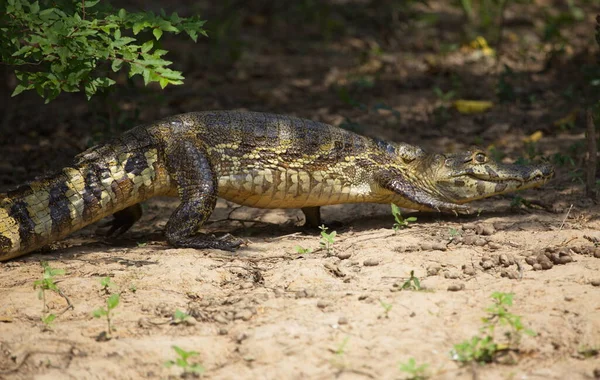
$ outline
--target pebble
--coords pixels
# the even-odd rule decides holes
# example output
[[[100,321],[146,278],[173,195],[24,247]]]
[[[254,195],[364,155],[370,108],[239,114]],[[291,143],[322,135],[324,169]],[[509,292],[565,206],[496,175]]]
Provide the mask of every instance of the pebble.
[[[427,251],[432,250],[433,248],[433,244],[428,242],[424,242],[426,243],[421,243],[420,247],[421,247],[422,250]]]
[[[254,287],[254,286],[253,282],[245,282],[241,284],[240,288],[243,289],[249,289]]]
[[[447,290],[450,291],[460,291],[465,289],[465,287],[464,283],[455,283],[457,284],[452,284],[448,286]]]
[[[246,321],[250,320],[252,318],[253,314],[250,310],[246,309],[244,309],[236,312],[234,318],[235,320],[239,320],[240,319]]]
[[[348,324],[348,320],[345,316],[341,316],[340,318],[339,316],[338,323],[340,325],[344,325]]]
[[[317,303],[317,307],[321,309],[323,309],[327,307],[330,303],[324,300],[319,300]]]
[[[441,242],[436,242],[432,244],[432,248],[433,250],[446,251],[447,249],[447,247],[445,243]]]
[[[427,267],[427,276],[433,276],[438,275],[440,270],[441,270],[441,266],[438,264],[433,264]]]
[[[591,280],[590,283],[593,286],[600,286],[600,279],[593,279],[595,280]]]
[[[376,259],[366,259],[363,263],[364,266],[375,266],[379,265],[379,261]]]
[[[197,324],[198,323],[196,319],[192,316],[189,316],[183,320],[183,323],[187,326],[193,326]]]
[[[505,270],[501,272],[501,277],[509,278],[515,280],[520,278],[519,273],[513,270]]]
[[[499,263],[505,267],[507,267],[514,264],[514,258],[510,255],[505,254],[501,254],[499,257]]]
[[[220,335],[226,335],[228,334],[228,330],[225,328],[219,328],[218,333]]]
[[[537,257],[535,255],[531,255],[527,257],[526,256],[525,260],[527,264],[531,265],[535,265],[537,262]]]
[[[300,298],[307,298],[308,295],[307,294],[306,290],[303,289],[303,290],[296,291],[295,296],[297,299]]]
[[[600,258],[600,248],[595,248],[593,256],[596,258]]]
[[[349,258],[351,257],[351,253],[349,252],[341,252],[336,255],[340,260],[350,259]]]
[[[494,263],[492,261],[488,260],[481,262],[482,269],[486,270],[490,269],[494,267]]]
[[[541,265],[540,264],[536,262],[537,263],[533,264],[533,270],[541,270],[543,269]]]
[[[569,302],[574,300],[574,298],[570,296],[565,296],[564,299],[565,301]]]
[[[471,265],[465,266],[467,265],[463,266],[463,272],[465,275],[472,276],[476,274],[476,272],[475,268]]]
[[[478,238],[474,235],[467,235],[469,236],[465,236],[463,242],[466,245],[474,245],[474,244],[477,239]]]
[[[484,223],[480,223],[475,226],[475,233],[479,235],[482,235],[487,236],[492,235],[495,231],[494,226],[490,224]]]
[[[477,246],[481,247],[487,244],[487,240],[486,240],[483,238],[479,238],[475,240],[474,245]]]
[[[542,269],[546,270],[550,269],[555,265],[549,260],[545,260],[547,261],[542,261],[540,264]]]
[[[225,316],[221,314],[218,314],[213,318],[215,322],[223,324],[227,324],[229,321]]]
[[[570,256],[561,256],[559,259],[559,263],[561,264],[565,264],[569,263],[573,261],[573,258]]]
[[[444,274],[444,276],[445,278],[450,279],[456,279],[460,278],[460,273],[457,271],[449,271]]]
[[[488,242],[488,246],[490,249],[494,249],[494,250],[502,248],[502,245],[496,242]]]

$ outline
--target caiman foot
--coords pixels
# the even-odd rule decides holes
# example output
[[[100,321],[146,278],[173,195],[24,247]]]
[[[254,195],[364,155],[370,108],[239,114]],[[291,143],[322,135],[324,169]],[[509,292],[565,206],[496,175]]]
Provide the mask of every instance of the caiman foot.
[[[184,248],[207,249],[218,249],[233,252],[245,242],[229,234],[225,234],[217,239],[214,235],[200,234],[188,237],[179,237],[175,239],[168,239],[170,244],[175,247]]]

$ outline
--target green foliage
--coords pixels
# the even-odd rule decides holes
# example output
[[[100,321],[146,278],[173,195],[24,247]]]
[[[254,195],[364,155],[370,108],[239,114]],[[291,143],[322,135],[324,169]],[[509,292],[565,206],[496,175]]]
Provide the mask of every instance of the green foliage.
[[[380,305],[383,307],[384,311],[384,316],[385,318],[389,318],[389,312],[392,310],[393,306],[391,303],[387,303],[382,300],[380,300]]]
[[[179,324],[185,322],[185,320],[189,318],[191,316],[190,315],[180,310],[176,310],[173,315],[172,319],[174,324]]]
[[[514,294],[510,293],[493,292],[492,297],[494,304],[486,309],[490,316],[482,318],[483,325],[480,329],[480,334],[471,338],[471,339],[455,345],[451,353],[454,360],[464,363],[478,362],[479,363],[490,363],[495,360],[500,353],[511,350],[516,351],[523,333],[532,336],[537,335],[533,331],[525,328],[521,321],[521,317],[509,312],[508,307],[512,306]],[[504,328],[504,342],[498,342],[496,338],[496,330],[499,326]]]
[[[53,291],[60,294],[60,290],[57,285],[54,277],[60,275],[65,275],[65,269],[54,269],[46,262],[40,262],[43,269],[43,274],[41,279],[34,281],[33,285],[34,289],[39,289],[38,294],[38,298],[43,301],[43,306],[41,320],[47,327],[50,327],[52,323],[57,317],[56,315],[48,312],[48,308],[46,300],[46,291]]]
[[[410,277],[405,281],[401,287],[402,290],[409,290],[418,291],[422,290],[419,278],[414,275],[414,270],[411,270],[410,275]]]
[[[106,338],[110,340],[111,333],[114,329],[112,325],[112,320],[113,310],[119,305],[120,301],[120,293],[115,293],[106,298],[106,308],[100,307],[93,311],[92,315],[96,318],[106,317],[107,325]],[[102,286],[103,290],[108,291],[107,290],[111,285],[110,277],[103,277],[100,282]]]
[[[34,90],[48,102],[63,92],[77,92],[83,90],[88,98],[100,90],[112,86],[116,82],[107,75],[111,69],[114,73],[126,67],[129,76],[142,75],[145,85],[155,81],[163,88],[169,84],[181,84],[184,78],[181,73],[167,67],[172,63],[162,57],[168,52],[159,48],[158,42],[164,33],[178,34],[184,31],[193,41],[197,40],[199,34],[207,35],[202,27],[205,22],[196,17],[182,18],[175,13],[168,17],[163,10],[157,15],[151,12],[141,13],[131,13],[123,9],[116,11],[105,3],[99,4],[99,0],[84,1],[70,0],[40,1],[31,2],[27,0],[0,0],[0,54],[2,63],[15,67],[15,73],[19,82],[13,93],[13,97],[26,90]],[[137,36],[144,31],[151,31],[153,38],[138,40]]]
[[[400,208],[396,205],[392,203],[391,206],[393,217],[394,215],[395,222],[393,225],[393,229],[396,233],[399,229],[409,227],[409,223],[412,223],[417,221],[417,217],[411,217],[405,218],[402,216]]]
[[[112,280],[109,276],[101,278],[100,283],[102,288],[101,290],[108,294],[110,293],[109,288],[114,288],[117,286],[116,285]]]
[[[184,374],[195,374],[200,375],[205,372],[205,368],[201,364],[197,363],[191,363],[187,360],[193,356],[197,356],[200,354],[195,351],[186,351],[179,347],[175,345],[171,347],[174,349],[178,356],[175,360],[170,360],[165,363],[165,367],[169,368],[173,366],[176,366],[183,370]]]
[[[400,371],[404,372],[408,375],[407,380],[424,380],[430,377],[426,373],[428,366],[428,364],[417,365],[415,358],[411,358],[405,363],[400,363],[399,366]]]
[[[295,246],[294,248],[298,254],[307,254],[312,252],[312,249],[310,248],[304,248],[298,245],[299,246]]]
[[[321,248],[326,250],[327,254],[331,255],[333,252],[333,248],[334,242],[336,235],[336,231],[332,231],[331,233],[327,233],[328,228],[323,225],[319,226],[320,230],[321,228],[321,233],[320,246]]]

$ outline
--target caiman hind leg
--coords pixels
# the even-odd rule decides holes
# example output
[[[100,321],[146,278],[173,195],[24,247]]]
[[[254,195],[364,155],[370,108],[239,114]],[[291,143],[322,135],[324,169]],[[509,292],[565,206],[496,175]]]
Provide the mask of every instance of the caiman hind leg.
[[[332,221],[328,223],[323,223],[321,218],[320,211],[320,206],[314,206],[310,207],[305,207],[301,208],[301,210],[305,216],[305,222],[302,227],[307,230],[312,232],[316,231],[320,231],[320,226],[324,225],[326,227],[330,230],[335,228],[339,228],[343,226],[343,223],[339,221]]]
[[[177,142],[175,147],[169,150],[167,165],[169,173],[176,183],[181,203],[169,218],[165,231],[168,242],[175,247],[195,248],[199,249],[212,248],[232,251],[241,245],[242,241],[231,237],[217,238],[199,232],[200,227],[207,221],[214,210],[217,198],[217,179],[204,149],[197,142],[185,140]]]
[[[301,208],[301,210],[305,216],[305,222],[303,226],[304,228],[308,228],[317,229],[322,223],[320,213],[320,206],[315,206],[313,207],[307,207]]]
[[[141,218],[143,213],[141,205],[139,203],[132,206],[128,207],[113,214],[113,220],[109,222],[110,228],[105,235],[109,236],[119,236],[127,231]]]

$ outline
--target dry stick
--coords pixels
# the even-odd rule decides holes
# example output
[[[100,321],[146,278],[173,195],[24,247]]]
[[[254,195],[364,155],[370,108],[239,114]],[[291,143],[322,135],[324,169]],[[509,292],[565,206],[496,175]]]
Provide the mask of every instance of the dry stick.
[[[586,195],[595,200],[595,184],[596,180],[597,158],[597,149],[595,131],[595,127],[591,108],[587,108],[586,113],[586,133],[588,152],[588,160],[586,182]]]
[[[562,230],[563,226],[564,226],[565,222],[569,215],[573,207],[573,204],[571,204],[559,228],[559,231]]]

